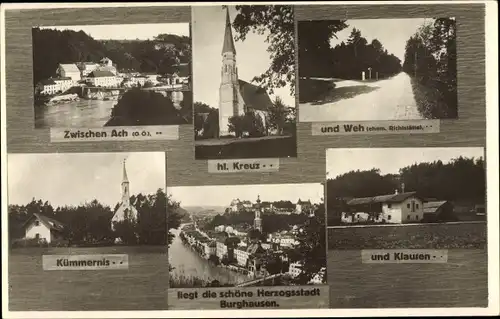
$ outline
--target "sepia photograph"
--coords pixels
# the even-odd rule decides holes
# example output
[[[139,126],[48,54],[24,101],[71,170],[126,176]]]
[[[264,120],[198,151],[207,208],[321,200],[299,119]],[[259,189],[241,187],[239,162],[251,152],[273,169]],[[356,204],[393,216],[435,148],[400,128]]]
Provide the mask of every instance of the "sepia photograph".
[[[457,86],[456,20],[452,17],[393,19],[365,19],[317,21],[298,21],[299,63],[299,122],[411,120],[440,119],[454,119],[458,117]]]
[[[329,261],[329,282],[335,282],[331,296],[336,296],[333,302],[336,307],[346,308],[381,307],[485,307],[488,301],[486,178],[484,149],[480,147],[444,148],[383,148],[361,149],[328,149],[326,154],[327,162],[327,210]],[[424,249],[447,251],[447,261],[443,263],[369,264],[362,262],[360,250],[389,250],[397,249],[413,250]],[[386,293],[373,294],[381,289]],[[392,282],[389,288],[386,282]]]
[[[323,184],[242,185],[220,186],[169,187],[168,192],[169,207],[168,209],[170,288],[235,287],[315,285],[326,284],[326,234],[323,195]]]
[[[229,6],[193,7],[192,14],[193,55],[194,59],[193,72],[194,130],[196,159],[277,158],[296,157],[296,114],[294,90],[295,88],[294,19],[292,6],[276,5],[254,6]],[[274,16],[281,19],[269,19]]]
[[[8,156],[8,178],[9,292],[9,309],[17,311],[131,310],[160,310],[166,308],[165,293],[168,275],[166,249],[167,237],[165,180],[165,152],[145,152],[138,153],[12,154]],[[68,264],[57,263],[58,269],[49,272],[45,267],[46,256],[71,255],[95,256],[107,254],[128,254],[128,269],[98,270],[89,271],[64,269]]]
[[[32,29],[33,47],[33,69],[35,128],[92,128],[112,126],[180,125],[192,123],[191,50],[190,23],[169,23],[167,24],[127,24],[105,25],[53,26],[36,27]]]

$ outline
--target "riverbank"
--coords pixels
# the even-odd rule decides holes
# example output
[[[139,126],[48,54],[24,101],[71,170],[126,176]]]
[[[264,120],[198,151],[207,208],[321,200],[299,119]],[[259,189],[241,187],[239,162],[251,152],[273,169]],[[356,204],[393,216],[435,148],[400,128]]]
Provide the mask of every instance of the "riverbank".
[[[185,245],[179,237],[180,229],[171,229],[170,232],[175,236],[169,249],[169,265],[173,268],[170,273],[170,288],[177,288],[209,287],[213,284],[216,286],[234,286],[242,282],[248,281],[248,277],[240,273],[232,271],[226,268],[218,267],[199,256],[199,254]],[[181,228],[185,225],[181,225]]]

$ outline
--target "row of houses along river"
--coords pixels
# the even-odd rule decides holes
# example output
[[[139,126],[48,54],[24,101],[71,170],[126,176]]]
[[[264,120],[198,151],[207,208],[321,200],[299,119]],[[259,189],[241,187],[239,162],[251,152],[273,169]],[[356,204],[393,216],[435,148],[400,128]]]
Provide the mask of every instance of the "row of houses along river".
[[[169,249],[169,263],[174,268],[171,273],[172,276],[190,278],[190,277],[199,278],[209,282],[215,280],[225,284],[237,284],[250,280],[247,276],[241,273],[229,270],[229,269],[218,267],[208,262],[198,255],[199,254],[184,244],[179,236],[181,230],[186,224],[182,224],[179,228],[170,230],[175,237]]]

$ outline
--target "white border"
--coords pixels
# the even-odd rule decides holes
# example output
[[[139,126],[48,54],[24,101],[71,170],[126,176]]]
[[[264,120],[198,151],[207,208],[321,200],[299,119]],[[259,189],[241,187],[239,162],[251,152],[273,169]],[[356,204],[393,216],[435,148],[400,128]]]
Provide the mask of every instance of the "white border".
[[[487,200],[488,222],[488,264],[489,308],[409,308],[387,309],[346,309],[280,310],[208,310],[178,311],[174,310],[156,311],[113,311],[99,312],[95,311],[81,312],[10,312],[6,309],[8,305],[7,261],[8,255],[8,249],[2,249],[2,315],[6,318],[137,318],[145,317],[152,318],[191,318],[203,316],[209,318],[232,317],[238,318],[254,316],[279,317],[297,317],[313,315],[317,317],[354,317],[371,316],[376,317],[399,316],[438,316],[499,315],[499,228],[499,203],[498,196],[499,192],[498,127],[498,9],[496,1],[392,1],[388,2],[374,1],[347,1],[329,2],[294,2],[289,4],[299,5],[310,4],[316,5],[325,4],[333,5],[386,4],[429,4],[444,3],[449,4],[484,3],[486,12],[485,23],[486,45],[486,64],[487,142],[486,147],[487,181],[488,196]],[[177,3],[64,3],[2,4],[0,14],[0,47],[1,57],[0,61],[1,89],[1,157],[2,163],[1,167],[2,203],[2,245],[8,241],[6,216],[7,208],[6,144],[5,65],[5,49],[4,10],[55,8],[125,7],[208,5],[207,3]],[[238,4],[234,2],[230,3],[216,2],[209,5],[219,5]],[[262,2],[258,4],[283,3],[290,2]]]

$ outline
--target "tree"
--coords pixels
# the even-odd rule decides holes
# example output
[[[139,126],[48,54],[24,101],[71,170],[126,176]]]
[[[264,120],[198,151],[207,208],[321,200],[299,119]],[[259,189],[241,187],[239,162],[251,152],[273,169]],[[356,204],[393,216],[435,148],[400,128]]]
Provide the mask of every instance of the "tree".
[[[298,29],[299,49],[299,75],[301,78],[306,77],[312,77],[331,76],[331,68],[325,66],[332,65],[332,49],[330,43],[331,37],[336,37],[336,33],[346,28],[347,25],[345,20],[317,20],[313,21],[300,21]]]
[[[218,265],[220,264],[219,257],[217,255],[213,254],[211,254],[208,259],[208,261],[214,264],[214,265]]]
[[[236,137],[242,137],[244,132],[245,132],[245,116],[243,115],[237,115],[229,118],[228,122],[228,131],[234,133],[235,133]]]
[[[280,97],[276,97],[273,102],[273,106],[268,110],[269,114],[269,128],[277,130],[278,135],[282,135],[285,124],[287,120],[288,112],[289,114],[288,108],[283,102],[283,101]]]
[[[181,115],[179,111],[175,108],[171,99],[153,91],[145,91],[138,88],[134,88],[124,93],[112,110],[111,119],[105,126],[124,126],[147,125],[162,125],[183,124],[188,122]]]
[[[267,272],[271,275],[282,273],[284,269],[284,264],[282,260],[278,254],[268,251],[266,251],[266,252],[262,259],[263,259],[263,264]]]
[[[129,220],[125,220],[121,221],[113,222],[114,234],[115,238],[119,239],[120,242],[126,245],[134,245],[138,243],[137,228],[137,222]]]
[[[166,197],[167,206],[166,204],[167,210],[167,225],[168,233],[167,242],[169,247],[175,237],[176,236],[171,233],[170,232],[171,229],[176,229],[180,227],[181,221],[182,216],[179,214],[180,204],[180,203],[173,200],[171,196]]]
[[[205,134],[205,129],[206,127],[209,131],[212,124],[213,123],[205,125],[205,123],[209,120],[208,118],[211,112],[216,109],[211,108],[208,104],[201,102],[195,102],[193,105],[194,114],[195,114],[194,122],[195,132],[196,136],[198,136],[200,131],[204,130],[204,136]],[[217,124],[218,122],[218,116],[217,118]]]
[[[180,226],[180,217],[175,210],[171,211],[168,210],[167,196],[162,189],[158,189],[156,193],[145,196],[141,194],[131,197],[131,201],[138,212],[137,229],[139,243],[149,245],[165,245],[170,243],[167,233],[167,223],[168,222],[174,226]],[[167,221],[167,213],[169,221]]]
[[[297,283],[302,284],[307,284],[312,278],[316,274],[323,268],[326,268],[326,248],[325,225],[325,213],[324,204],[320,204],[317,208],[313,216],[309,217],[307,221],[299,232],[297,238],[299,244],[293,249],[293,253],[291,255],[291,262],[299,262],[302,266],[302,272],[297,279]],[[326,282],[326,276],[324,276],[323,281]]]
[[[264,35],[268,44],[267,52],[270,54],[271,64],[265,72],[259,76],[256,76],[253,80],[261,85],[265,88],[272,94],[274,89],[283,87],[288,84],[293,95],[295,84],[294,86],[295,77],[294,70],[295,64],[294,47],[294,22],[293,7],[289,5],[240,5],[235,7],[238,13],[234,20],[233,25],[236,32],[236,41],[244,41],[249,32],[256,33],[260,35]]]

